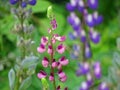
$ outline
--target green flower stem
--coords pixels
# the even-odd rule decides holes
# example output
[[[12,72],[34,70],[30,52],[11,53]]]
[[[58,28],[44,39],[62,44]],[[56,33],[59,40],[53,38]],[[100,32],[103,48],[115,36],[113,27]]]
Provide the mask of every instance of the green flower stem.
[[[51,30],[51,36],[50,43],[52,47],[51,60],[51,73],[53,74],[54,78],[53,82],[54,90],[56,90],[56,84],[54,72],[54,67],[53,69],[52,64],[54,57],[54,49],[52,41],[53,34]]]

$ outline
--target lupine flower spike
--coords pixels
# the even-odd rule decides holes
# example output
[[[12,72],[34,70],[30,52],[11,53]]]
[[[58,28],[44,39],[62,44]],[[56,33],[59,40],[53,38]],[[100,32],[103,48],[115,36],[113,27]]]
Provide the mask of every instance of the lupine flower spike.
[[[68,2],[66,6],[66,7],[70,14],[67,19],[68,22],[72,27],[74,31],[72,34],[70,31],[69,36],[71,40],[80,39],[80,40],[83,44],[83,46],[79,46],[78,44],[73,45],[73,49],[71,53],[71,58],[74,59],[79,59],[79,56],[82,52],[83,56],[83,62],[80,62],[80,64],[78,64],[79,67],[76,73],[77,76],[85,76],[86,78],[86,80],[82,82],[81,86],[79,90],[91,90],[95,88],[95,90],[110,90],[105,82],[100,82],[98,86],[92,87],[95,85],[95,81],[101,79],[102,75],[100,62],[96,61],[98,62],[91,63],[86,60],[90,59],[92,56],[92,54],[90,42],[94,42],[92,43],[96,44],[100,42],[100,35],[96,30],[95,32],[94,27],[102,23],[103,19],[101,15],[99,15],[97,11],[93,11],[93,13],[89,13],[88,10],[89,9],[96,10],[98,7],[98,0],[70,0],[69,4]],[[77,15],[74,11],[76,11],[75,10],[81,13],[80,19]],[[84,30],[87,29],[89,30]],[[88,28],[85,28],[86,27]],[[91,73],[92,72],[94,73]]]
[[[48,75],[50,82],[51,80],[51,84],[52,82],[54,86],[54,90],[61,90],[61,89],[60,85],[56,85],[56,81],[55,83],[56,79],[55,76],[56,74],[55,69],[57,69],[58,73],[57,71],[59,81],[64,82],[67,80],[67,76],[66,76],[65,72],[64,72],[62,67],[67,65],[69,62],[69,60],[64,56],[60,56],[62,57],[58,59],[58,57],[56,60],[54,56],[57,54],[61,54],[62,55],[65,51],[66,48],[64,44],[62,43],[64,42],[66,38],[65,36],[61,36],[57,34],[54,34],[54,31],[57,27],[57,22],[55,18],[55,15],[53,15],[52,9],[51,5],[49,8],[48,6],[48,10],[47,15],[50,20],[50,24],[51,26],[48,30],[49,35],[50,33],[50,37],[45,37],[44,35],[41,39],[41,41],[39,47],[38,46],[37,51],[41,54],[45,52],[47,52],[50,57],[51,58],[47,58],[46,56],[41,60],[43,61],[41,61],[44,68],[50,68],[50,72],[46,74],[45,71],[41,70],[40,71],[37,76],[39,77],[37,78],[43,79],[41,78],[46,78]],[[56,42],[59,42],[58,46],[56,47],[53,45],[57,43]],[[68,90],[66,86],[65,90]]]

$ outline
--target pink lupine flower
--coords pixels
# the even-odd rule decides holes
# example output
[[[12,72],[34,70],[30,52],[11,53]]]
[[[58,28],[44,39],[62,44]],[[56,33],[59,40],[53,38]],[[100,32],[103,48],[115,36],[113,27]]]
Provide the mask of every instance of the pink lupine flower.
[[[55,30],[57,28],[57,24],[55,19],[54,18],[51,22],[52,30]]]
[[[69,63],[68,59],[65,59],[65,56],[62,56],[59,60],[60,64],[64,66],[68,64]]]
[[[65,82],[67,80],[67,76],[65,75],[64,77],[60,78],[61,83],[62,82]]]
[[[53,36],[52,41],[52,43],[55,44],[56,42],[56,40]]]
[[[66,37],[64,36],[56,36],[55,39],[61,42],[65,41],[66,39]]]
[[[54,75],[51,73],[49,77],[49,80],[52,81],[54,80]]]
[[[50,55],[53,51],[52,46],[50,44],[48,47],[48,51],[47,51]]]
[[[58,45],[57,50],[57,52],[61,54],[64,53],[65,49],[65,46],[63,44],[59,44],[61,45]]]
[[[40,44],[40,45],[37,49],[38,52],[41,53],[45,52],[46,50],[45,46],[42,44]]]
[[[48,38],[46,37],[42,37],[41,39],[41,43],[44,45],[46,45],[48,42]]]
[[[61,70],[58,71],[58,75],[61,79],[62,78],[66,76],[64,72]]]
[[[56,62],[55,59],[52,63],[52,67],[55,68],[58,66],[58,62]]]
[[[41,69],[40,71],[37,75],[39,79],[44,78],[48,75],[43,71]]]
[[[49,59],[48,61],[47,57],[44,57],[42,61],[43,68],[44,67],[48,67],[49,63]]]
[[[62,69],[62,66],[59,61],[57,66],[58,70]]]

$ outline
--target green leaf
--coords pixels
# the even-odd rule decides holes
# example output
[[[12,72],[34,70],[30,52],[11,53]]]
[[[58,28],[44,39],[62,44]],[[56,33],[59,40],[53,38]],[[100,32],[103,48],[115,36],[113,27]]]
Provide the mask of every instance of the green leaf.
[[[31,56],[26,58],[22,61],[21,65],[23,69],[32,67],[33,65],[37,65],[38,59],[38,58],[39,57]]]
[[[31,81],[31,77],[28,77],[24,80],[23,81],[20,86],[19,90],[25,90],[30,86],[32,82]]]
[[[14,89],[15,81],[15,73],[13,69],[11,69],[8,74],[9,81],[10,89],[13,90]]]
[[[52,5],[51,4],[49,1],[43,0],[37,0],[37,4],[32,8],[34,14],[35,13],[39,12],[43,12],[47,11],[48,6]]]

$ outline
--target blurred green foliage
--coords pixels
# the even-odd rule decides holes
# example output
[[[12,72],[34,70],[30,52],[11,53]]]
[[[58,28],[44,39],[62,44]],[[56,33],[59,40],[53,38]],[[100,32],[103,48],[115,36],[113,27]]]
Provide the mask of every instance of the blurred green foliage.
[[[116,51],[116,38],[119,37],[120,37],[120,0],[99,0],[99,6],[98,11],[102,14],[104,18],[104,22],[100,26],[96,27],[96,31],[97,29],[101,34],[101,42],[97,45],[92,44],[93,60],[100,60],[101,62],[103,72],[102,72],[104,76],[107,76],[108,72],[108,68],[111,64],[111,59],[113,55],[113,52]],[[16,47],[16,41],[17,39],[15,34],[13,34],[12,30],[14,23],[18,23],[14,17],[15,16],[10,13],[12,6],[10,6],[8,0],[0,0],[0,71],[0,90],[9,90],[8,80],[8,76],[7,76],[9,68],[14,64],[15,56],[19,55],[18,54]],[[33,49],[33,50],[37,56],[41,56],[36,52],[36,48],[39,44],[40,38],[42,35],[47,35],[47,29],[49,26],[49,20],[47,19],[46,12],[48,6],[51,5],[53,6],[54,12],[55,13],[58,24],[58,27],[56,31],[58,33],[61,35],[65,35],[67,36],[66,45],[71,48],[72,44],[76,42],[75,41],[71,41],[68,37],[68,33],[73,31],[71,27],[67,22],[67,17],[69,14],[65,7],[66,3],[70,0],[37,0],[37,5],[33,7],[32,8],[33,12],[32,16],[29,20],[29,23],[34,25],[35,29],[32,36],[33,40],[35,40],[35,45]],[[66,86],[68,85],[70,89],[68,90],[77,90],[77,88],[79,88],[80,83],[83,78],[79,78],[75,76],[75,71],[77,67],[77,63],[78,61],[70,59],[69,50],[64,54],[69,58],[70,62],[70,64],[65,68],[65,72],[66,72],[68,76],[68,80],[65,84]],[[32,78],[32,84],[30,88],[27,90],[42,90],[39,88],[42,88],[42,84],[40,80],[34,75]],[[41,62],[39,62],[39,65],[36,72],[37,73],[41,67]],[[76,81],[75,82],[71,84],[72,81]],[[2,66],[2,70],[1,68]]]

